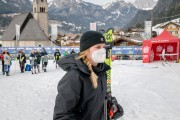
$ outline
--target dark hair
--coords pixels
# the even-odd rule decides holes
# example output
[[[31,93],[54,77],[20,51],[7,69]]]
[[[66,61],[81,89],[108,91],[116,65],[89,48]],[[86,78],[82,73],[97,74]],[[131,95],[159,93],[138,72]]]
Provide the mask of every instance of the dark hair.
[[[10,53],[9,52],[5,52],[9,55],[10,57]]]
[[[2,51],[2,54],[5,54],[6,51]]]

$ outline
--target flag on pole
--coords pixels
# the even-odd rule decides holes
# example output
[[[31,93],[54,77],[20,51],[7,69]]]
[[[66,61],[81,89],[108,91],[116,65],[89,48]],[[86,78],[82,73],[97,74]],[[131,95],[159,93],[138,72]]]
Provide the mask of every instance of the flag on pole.
[[[58,29],[57,28],[57,24],[51,24],[51,40],[54,41],[57,39]]]
[[[146,38],[144,39],[151,39],[152,37],[152,21],[145,21],[145,36]]]
[[[20,25],[16,24],[15,28],[16,26],[16,40],[18,41],[20,37]]]
[[[92,23],[90,23],[90,30],[96,31],[97,29],[96,22]]]

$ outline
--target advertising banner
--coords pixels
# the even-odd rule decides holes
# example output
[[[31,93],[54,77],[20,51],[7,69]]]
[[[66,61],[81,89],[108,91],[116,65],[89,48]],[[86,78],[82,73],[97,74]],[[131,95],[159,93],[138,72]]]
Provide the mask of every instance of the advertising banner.
[[[115,55],[120,54],[135,55],[141,55],[142,53],[142,47],[140,46],[120,46],[118,47],[113,47],[112,50],[112,54]],[[0,51],[5,50],[9,52],[11,53],[9,54],[17,54],[18,52],[18,51],[22,50],[26,53],[24,54],[30,54],[32,50],[40,50],[41,52],[42,47],[16,47],[18,48],[14,47],[2,47],[1,49],[0,47]],[[69,54],[73,48],[75,52],[78,53],[79,51],[79,47],[68,47],[64,46],[60,47],[56,46],[58,47],[44,47],[48,54],[54,54],[55,50],[58,49],[59,49],[60,52],[63,53],[66,51],[68,51]]]

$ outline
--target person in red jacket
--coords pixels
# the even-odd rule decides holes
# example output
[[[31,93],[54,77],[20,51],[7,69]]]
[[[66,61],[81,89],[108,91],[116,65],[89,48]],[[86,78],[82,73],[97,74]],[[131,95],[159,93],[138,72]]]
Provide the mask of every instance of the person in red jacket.
[[[5,74],[4,67],[4,56],[5,52],[4,49],[0,55],[0,58],[2,62],[2,70],[3,76]]]

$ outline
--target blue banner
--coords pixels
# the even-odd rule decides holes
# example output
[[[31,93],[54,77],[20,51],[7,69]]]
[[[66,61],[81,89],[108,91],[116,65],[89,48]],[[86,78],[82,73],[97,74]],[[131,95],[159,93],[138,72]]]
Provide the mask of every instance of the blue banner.
[[[135,55],[141,55],[142,53],[142,47],[140,46],[119,46],[117,47],[113,47],[112,50],[112,54],[115,55],[120,54]],[[2,47],[0,48],[0,52],[1,54],[2,50],[6,50],[7,51],[11,54],[17,54],[18,52],[18,51],[22,50],[26,53],[24,54],[30,54],[32,50],[40,50],[41,52],[42,48],[40,47],[16,47],[18,48],[14,47]],[[46,50],[48,54],[54,54],[55,50],[58,49],[59,49],[62,54],[66,51],[68,51],[70,53],[73,48],[75,52],[78,53],[79,51],[79,47],[68,47],[62,46],[64,47],[44,47]]]
[[[113,55],[120,54],[134,55],[141,55],[142,53],[142,47],[140,46],[121,46],[119,47],[113,47],[112,49],[112,53]]]

